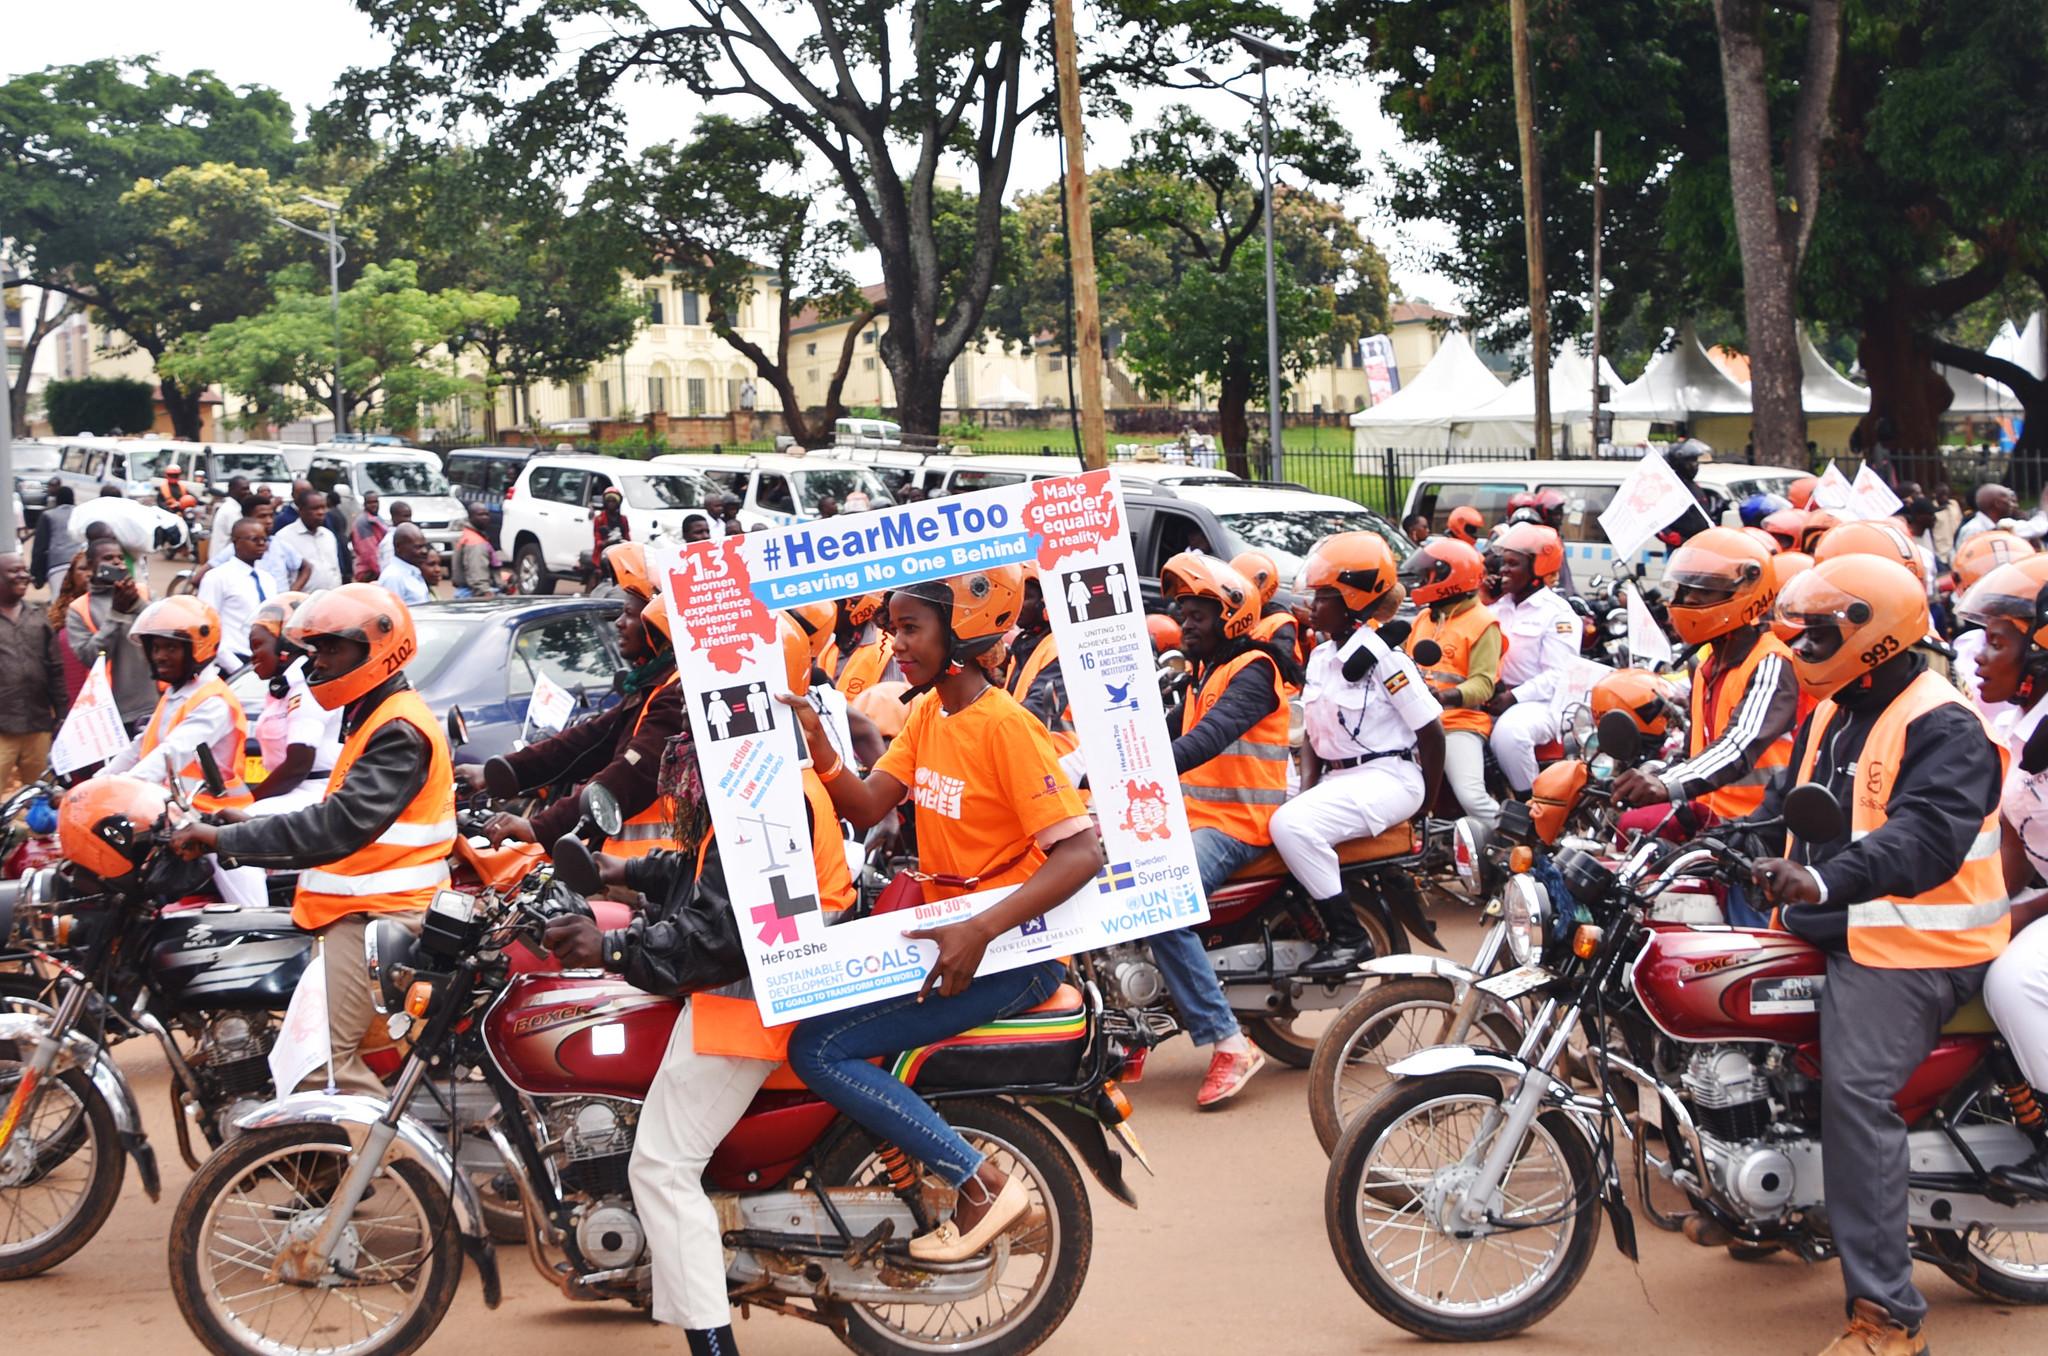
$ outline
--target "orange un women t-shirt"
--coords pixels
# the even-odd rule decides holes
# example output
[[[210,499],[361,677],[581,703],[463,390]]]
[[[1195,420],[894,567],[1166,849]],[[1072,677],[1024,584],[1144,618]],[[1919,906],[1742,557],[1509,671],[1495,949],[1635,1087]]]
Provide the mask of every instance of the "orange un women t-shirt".
[[[908,787],[908,799],[915,807],[921,872],[982,879],[976,890],[1017,883],[1027,878],[1044,859],[1036,844],[1040,834],[1087,814],[1085,806],[1061,770],[1044,726],[1000,687],[991,686],[960,711],[947,715],[935,693],[922,694],[911,706],[905,725],[875,768]],[[967,891],[926,882],[926,900],[949,898]],[[1022,855],[1026,859],[997,872]]]

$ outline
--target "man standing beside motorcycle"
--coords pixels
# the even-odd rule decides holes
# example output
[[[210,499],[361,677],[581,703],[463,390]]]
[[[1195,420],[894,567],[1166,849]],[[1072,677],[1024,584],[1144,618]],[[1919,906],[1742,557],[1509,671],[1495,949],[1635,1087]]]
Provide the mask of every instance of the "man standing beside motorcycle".
[[[1370,944],[1344,888],[1337,845],[1353,838],[1376,836],[1414,817],[1435,793],[1443,770],[1445,741],[1440,708],[1411,660],[1382,641],[1366,623],[1397,585],[1395,561],[1386,543],[1372,532],[1337,533],[1318,544],[1303,565],[1302,582],[1313,594],[1311,625],[1324,639],[1309,656],[1302,700],[1305,730],[1301,793],[1274,813],[1270,825],[1274,845],[1311,901],[1324,926],[1325,939],[1300,972],[1311,977],[1340,977],[1356,968]],[[1346,661],[1362,653],[1367,667],[1357,680],[1345,677]]]
[[[1491,605],[1506,648],[1497,689],[1483,709],[1495,718],[1490,743],[1502,773],[1514,791],[1526,796],[1538,771],[1536,747],[1560,738],[1560,720],[1554,699],[1578,662],[1583,627],[1577,613],[1549,584],[1563,564],[1563,547],[1555,529],[1528,522],[1513,525],[1499,538],[1502,596]]]
[[[1492,832],[1500,807],[1487,788],[1485,746],[1495,722],[1485,709],[1494,694],[1500,671],[1502,636],[1495,614],[1477,598],[1485,572],[1483,559],[1474,547],[1457,539],[1440,538],[1427,542],[1400,567],[1400,577],[1412,601],[1423,607],[1407,644],[1411,656],[1424,640],[1436,645],[1440,657],[1420,671],[1444,711],[1445,771],[1463,814],[1475,821],[1484,834]]]
[[[454,771],[444,732],[403,672],[418,650],[414,623],[405,605],[376,585],[351,583],[316,594],[298,607],[284,627],[285,640],[312,655],[307,687],[322,708],[343,711],[343,744],[321,801],[294,812],[227,823],[188,822],[173,832],[171,847],[190,860],[212,851],[250,866],[301,867],[293,910],[295,925],[320,934],[334,1084],[344,1091],[382,1098],[384,1088],[361,1058],[360,1043],[376,1014],[372,983],[364,962],[363,935],[372,917],[390,917],[415,930],[449,875],[447,858],[456,838]],[[320,1087],[327,1071],[315,1069],[301,1087]]]
[[[1793,731],[1803,708],[1790,650],[1766,628],[1779,591],[1771,552],[1741,530],[1716,526],[1694,536],[1671,555],[1664,577],[1676,590],[1668,611],[1673,626],[1687,646],[1707,648],[1692,669],[1687,759],[1655,775],[1632,767],[1616,778],[1612,794],[1617,804],[1638,807],[1690,804],[1702,828],[1755,813],[1773,774],[1790,763]],[[1731,885],[1725,908],[1730,923],[1761,926],[1764,920]],[[1622,828],[1650,827],[1624,820]]]
[[[1833,1240],[1841,1259],[1850,1323],[1823,1356],[1915,1356],[1928,1350],[1921,1328],[1927,1305],[1913,1284],[1907,1207],[1908,1139],[1894,1097],[1933,1048],[1941,1025],[1976,994],[2009,935],[2008,903],[2000,866],[1999,797],[2003,762],[1980,716],[1954,688],[1930,672],[1914,647],[1928,629],[1926,594],[1905,566],[1876,556],[1851,555],[1819,563],[1785,588],[1778,603],[1776,633],[1788,643],[1800,687],[1819,702],[1795,737],[1790,774],[1774,778],[1759,810],[1760,821],[1776,818],[1792,785],[1815,782],[1849,805],[1848,828],[1831,843],[1791,842],[1787,855],[1758,863],[1753,879],[1786,928],[1829,953],[1819,1012],[1826,1058],[1821,1073],[1824,1190]]]
[[[1195,666],[1186,701],[1168,716],[1176,771],[1180,780],[1203,892],[1207,897],[1272,843],[1271,818],[1286,800],[1289,755],[1288,706],[1281,693],[1282,673],[1271,642],[1256,637],[1259,603],[1256,585],[1221,560],[1188,551],[1167,561],[1161,571],[1161,591],[1180,608],[1183,653]],[[1192,1042],[1213,1047],[1210,1063],[1196,1100],[1199,1108],[1208,1109],[1231,1099],[1266,1062],[1242,1032],[1196,931],[1180,929],[1150,938],[1150,948]]]

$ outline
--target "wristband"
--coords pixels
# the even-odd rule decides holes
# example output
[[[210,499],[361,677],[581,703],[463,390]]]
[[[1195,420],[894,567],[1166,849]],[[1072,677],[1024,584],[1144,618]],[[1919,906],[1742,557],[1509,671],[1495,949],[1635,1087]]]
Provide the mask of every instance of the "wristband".
[[[814,771],[822,784],[829,784],[839,776],[844,770],[844,760],[838,757],[835,752],[835,758],[829,768],[819,768],[814,766]]]

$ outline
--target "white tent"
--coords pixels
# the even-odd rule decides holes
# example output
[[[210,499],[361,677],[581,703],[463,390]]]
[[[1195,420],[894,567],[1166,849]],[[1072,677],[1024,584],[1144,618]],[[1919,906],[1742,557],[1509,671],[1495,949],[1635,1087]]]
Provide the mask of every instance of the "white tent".
[[[2048,376],[2048,358],[2044,358],[2043,345],[2044,314],[2038,310],[2029,318],[2024,330],[2016,332],[2010,321],[2002,325],[1998,335],[1987,349],[1989,356],[2015,363],[2039,380]]]
[[[1936,364],[1937,369],[1947,381],[1953,396],[1943,417],[2016,415],[2022,412],[2022,406],[2016,396],[2003,384],[1959,368]]]
[[[1837,371],[1817,350],[1802,326],[1797,333],[1802,372],[1802,404],[1804,413],[1809,416],[1842,415],[1861,415],[1869,410],[1870,392]]]
[[[1455,422],[1452,433],[1454,445],[1466,448],[1526,448],[1535,444],[1535,374],[1531,372],[1517,379],[1480,407]],[[1569,343],[1555,355],[1549,375],[1549,394],[1553,423],[1582,422],[1590,417],[1592,374],[1592,362]],[[1621,390],[1621,381],[1603,355],[1600,365],[1601,377],[1611,393]]]
[[[1704,350],[1689,322],[1682,329],[1673,348],[1654,357],[1639,378],[1617,392],[1610,406],[1617,418],[1677,423],[1689,421],[1701,415],[1747,415],[1751,408],[1749,391],[1721,368]]]
[[[1355,453],[1395,448],[1449,448],[1452,423],[1500,395],[1501,383],[1479,358],[1463,333],[1449,333],[1430,362],[1397,392],[1378,404],[1351,416]]]
[[[1020,388],[1008,376],[1002,376],[993,391],[980,395],[975,402],[976,408],[1018,408],[1031,406],[1034,402],[1032,397]]]

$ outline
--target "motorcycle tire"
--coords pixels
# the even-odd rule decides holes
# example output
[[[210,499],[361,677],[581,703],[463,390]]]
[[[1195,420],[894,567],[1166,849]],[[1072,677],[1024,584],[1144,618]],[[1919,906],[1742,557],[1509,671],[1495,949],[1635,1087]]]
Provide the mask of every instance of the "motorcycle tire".
[[[209,1289],[199,1259],[216,1253],[205,1235],[214,1204],[266,1162],[294,1148],[341,1149],[336,1162],[344,1162],[348,1139],[340,1127],[310,1124],[288,1124],[245,1132],[206,1159],[180,1198],[169,1231],[170,1278],[174,1301],[193,1334],[214,1356],[275,1356],[278,1345],[251,1340],[231,1329],[209,1301]],[[446,1317],[460,1282],[463,1254],[447,1195],[429,1169],[411,1159],[388,1159],[384,1172],[398,1182],[377,1181],[386,1192],[401,1186],[418,1205],[433,1242],[415,1280],[422,1297],[405,1321],[373,1346],[354,1346],[352,1356],[406,1356],[426,1343]]]
[[[893,1324],[871,1304],[844,1302],[820,1306],[827,1317],[843,1322],[842,1342],[865,1356],[927,1356],[941,1352],[967,1356],[1020,1356],[1037,1348],[1055,1333],[1078,1300],[1092,1257],[1093,1229],[1089,1195],[1070,1153],[1036,1116],[1010,1102],[980,1099],[940,1103],[937,1108],[948,1122],[1012,1173],[1027,1172],[1040,1196],[1045,1223],[1023,1225],[1008,1234],[1011,1267],[1021,1255],[1046,1259],[1021,1308],[985,1325],[976,1323],[970,1336],[920,1335],[918,1318],[930,1313],[929,1306],[906,1306],[911,1316],[901,1325]],[[868,1136],[843,1136],[819,1168],[828,1187],[885,1179]],[[956,1307],[962,1312],[978,1301],[966,1301]]]
[[[1306,1070],[1311,1067],[1322,1033],[1311,1025],[1306,1031],[1300,1028],[1305,1017],[1311,1023],[1317,1020],[1317,1014],[1285,1011],[1243,1023],[1247,1036],[1264,1054],[1289,1067]],[[1354,900],[1353,907],[1371,942],[1371,953],[1375,957],[1406,953],[1409,949],[1404,936],[1397,933],[1377,911],[1359,906]],[[1272,930],[1276,941],[1295,937],[1291,916],[1280,920]]]
[[[1309,1071],[1308,1096],[1312,1125],[1326,1155],[1333,1151],[1349,1121],[1366,1108],[1385,1085],[1360,1096],[1347,1090],[1347,1075],[1354,1070],[1361,1054],[1377,1051],[1401,1030],[1405,1018],[1420,1015],[1430,1025],[1418,1035],[1439,1037],[1371,1061],[1382,1064],[1446,1040],[1455,1015],[1454,987],[1449,980],[1425,977],[1392,979],[1369,988],[1344,1010],[1318,1041]],[[1512,1051],[1519,1044],[1520,1034],[1506,1014],[1497,1010],[1477,1012],[1466,1042]]]
[[[2035,1262],[2008,1269],[1980,1241],[1976,1230],[1929,1230],[1919,1231],[1922,1239],[1938,1259],[1937,1265],[1960,1286],[1981,1297],[2004,1303],[2036,1306],[2048,1304],[2048,1271]],[[1957,1117],[1958,1125],[1967,1125],[1971,1120],[2012,1124],[2012,1117],[2001,1096],[1987,1088],[1979,1092]],[[2029,1251],[2039,1254],[2039,1247]]]
[[[1371,1259],[1373,1230],[1360,1217],[1361,1198],[1368,1196],[1398,1213],[1418,1213],[1425,1202],[1389,1200],[1387,1194],[1402,1190],[1415,1197],[1415,1188],[1368,1187],[1366,1176],[1384,1139],[1415,1113],[1444,1103],[1501,1103],[1503,1086],[1490,1074],[1465,1071],[1409,1080],[1393,1085],[1349,1125],[1333,1153],[1325,1189],[1325,1223],[1334,1255],[1351,1287],[1382,1317],[1426,1339],[1449,1342],[1489,1341],[1511,1336],[1536,1324],[1572,1294],[1588,1267],[1601,1230],[1601,1175],[1579,1127],[1562,1111],[1541,1112],[1530,1129],[1532,1143],[1538,1134],[1551,1147],[1572,1190],[1569,1213],[1556,1217],[1569,1223],[1569,1234],[1555,1268],[1520,1299],[1484,1312],[1462,1315],[1423,1305],[1402,1292]]]
[[[73,1068],[48,1079],[38,1096],[38,1115],[44,1114],[52,1098],[60,1095],[71,1101],[77,1110],[57,1132],[57,1144],[49,1151],[50,1165],[17,1189],[32,1190],[47,1179],[49,1172],[73,1161],[81,1150],[90,1147],[94,1158],[77,1204],[50,1228],[17,1244],[0,1235],[0,1281],[16,1280],[49,1271],[82,1249],[104,1226],[121,1192],[126,1162],[111,1107],[83,1069]],[[12,1042],[0,1042],[0,1109],[13,1095],[27,1053]],[[0,1219],[16,1215],[7,1205],[8,1190],[0,1189]]]

